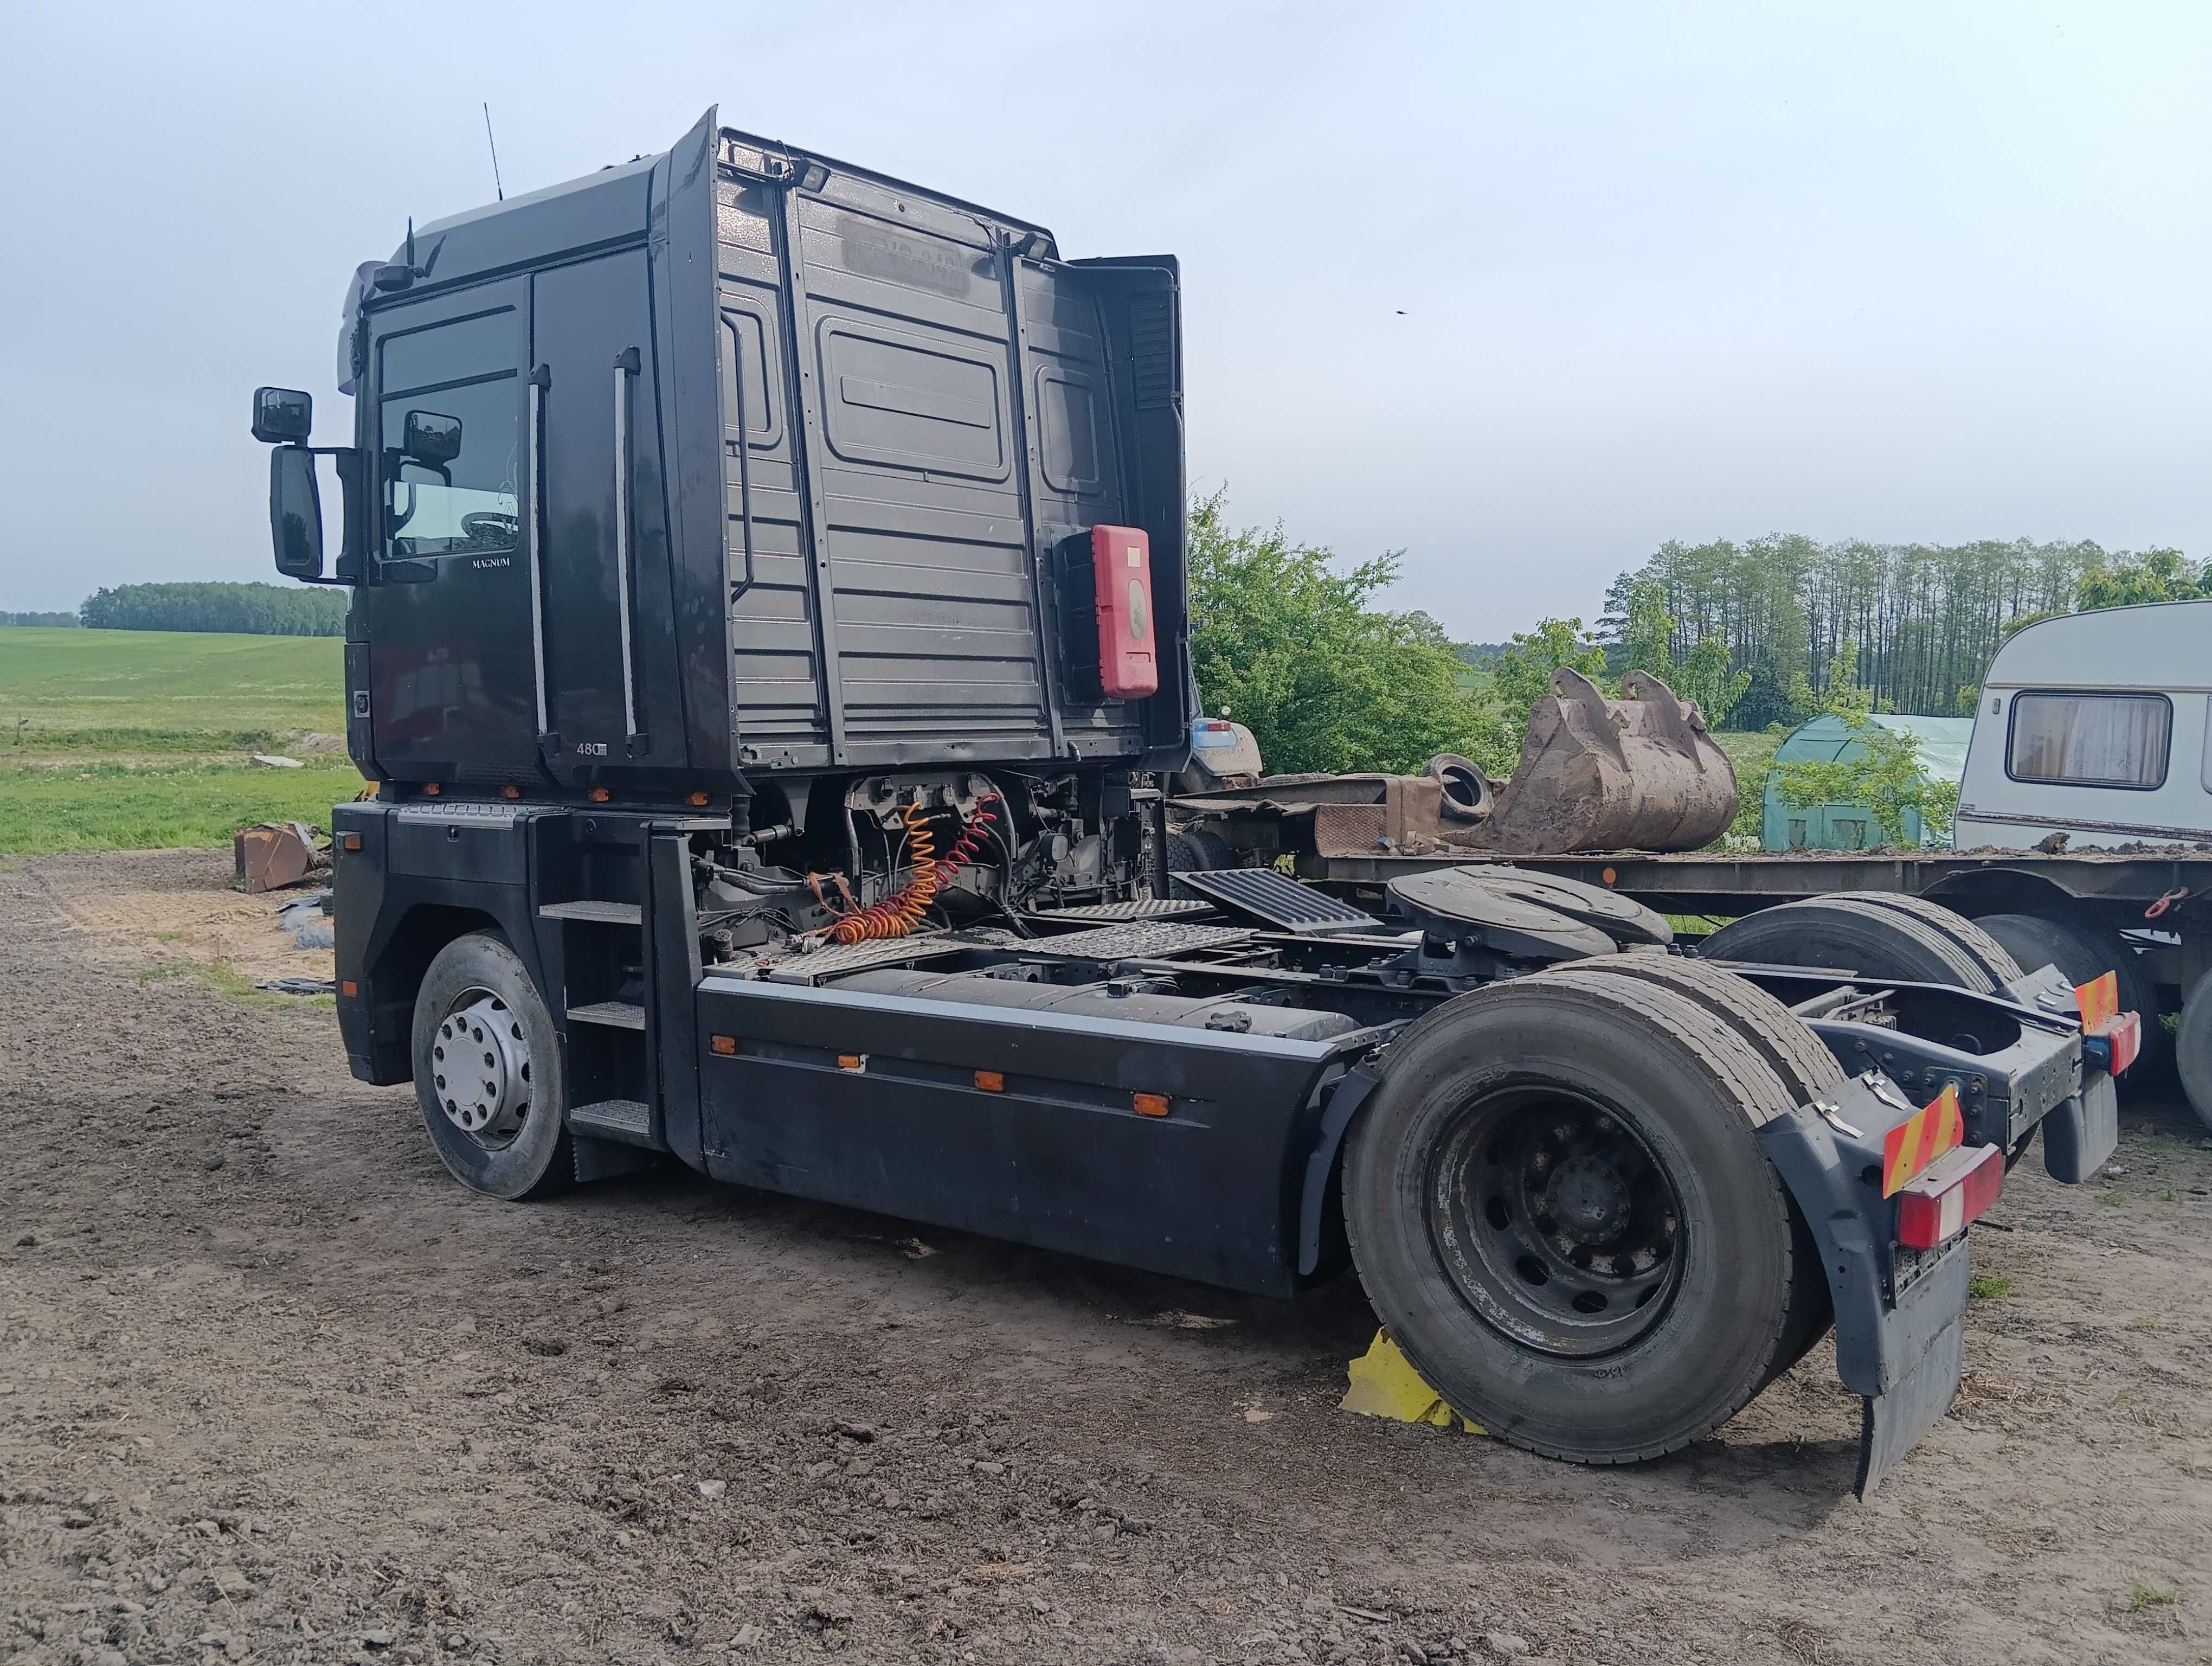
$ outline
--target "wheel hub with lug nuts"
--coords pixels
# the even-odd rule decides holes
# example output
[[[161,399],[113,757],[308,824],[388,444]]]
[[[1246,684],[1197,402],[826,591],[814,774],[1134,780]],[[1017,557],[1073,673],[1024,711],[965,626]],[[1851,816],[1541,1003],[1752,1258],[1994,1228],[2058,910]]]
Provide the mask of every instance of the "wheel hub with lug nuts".
[[[1680,1206],[1672,1184],[1644,1139],[1613,1110],[1557,1087],[1533,1084],[1506,1086],[1465,1106],[1431,1158],[1429,1225],[1449,1273],[1479,1315],[1534,1352],[1585,1358],[1624,1347],[1648,1331],[1664,1311],[1680,1264]]]
[[[1553,1173],[1546,1194],[1560,1236],[1581,1244],[1604,1244],[1617,1237],[1631,1213],[1630,1189],[1618,1169],[1599,1157],[1580,1154],[1559,1164]]]
[[[479,988],[461,994],[440,1025],[431,1049],[434,1079],[441,1104],[449,1122],[479,1144],[491,1149],[508,1144],[520,1131],[530,1109],[531,1061],[526,1035],[519,1014],[496,995]]]

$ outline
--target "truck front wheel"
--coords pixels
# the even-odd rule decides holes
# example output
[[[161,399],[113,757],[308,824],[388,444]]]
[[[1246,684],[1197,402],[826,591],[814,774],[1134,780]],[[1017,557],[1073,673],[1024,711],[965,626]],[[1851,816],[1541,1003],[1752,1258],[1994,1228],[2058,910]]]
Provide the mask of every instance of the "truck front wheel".
[[[464,935],[446,945],[430,963],[417,994],[411,1028],[415,1077],[424,1123],[441,1158],[453,1175],[473,1190],[515,1201],[551,1191],[573,1178],[573,1160],[562,1122],[565,1094],[560,1043],[550,1012],[520,959],[501,935],[484,930]]]
[[[1677,989],[1570,969],[1481,989],[1446,1004],[1408,1029],[1390,1050],[1382,1085],[1351,1137],[1343,1185],[1353,1259],[1376,1313],[1413,1365],[1455,1410],[1512,1443],[1552,1456],[1601,1464],[1647,1459],[1684,1446],[1725,1422],[1763,1386],[1801,1331],[1791,1309],[1818,1289],[1792,1274],[1796,1248],[1784,1186],[1757,1143],[1756,1128],[1793,1106],[1779,1076],[1735,1028]]]

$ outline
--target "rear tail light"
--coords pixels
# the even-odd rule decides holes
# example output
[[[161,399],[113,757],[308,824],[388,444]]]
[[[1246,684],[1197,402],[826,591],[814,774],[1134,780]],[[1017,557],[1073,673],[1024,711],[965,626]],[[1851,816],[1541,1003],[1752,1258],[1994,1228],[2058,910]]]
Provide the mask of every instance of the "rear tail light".
[[[1898,1243],[1917,1250],[1932,1250],[1953,1237],[1994,1203],[2001,1190],[2004,1171],[2002,1150],[1995,1144],[1958,1150],[1932,1164],[1899,1195]]]
[[[2126,1071],[2137,1057],[2141,1049],[2142,1024],[2139,1013],[2125,1011],[2096,1026],[2084,1037],[2084,1061],[2116,1076]]]

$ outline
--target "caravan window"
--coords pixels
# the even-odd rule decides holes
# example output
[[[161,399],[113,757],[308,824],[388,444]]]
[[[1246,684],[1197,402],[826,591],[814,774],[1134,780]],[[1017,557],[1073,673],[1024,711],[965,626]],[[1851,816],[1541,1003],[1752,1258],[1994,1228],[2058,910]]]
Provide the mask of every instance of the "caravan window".
[[[2166,774],[2172,719],[2171,703],[2161,695],[2024,692],[2013,699],[2007,771],[2015,780],[2147,790],[2162,786]]]

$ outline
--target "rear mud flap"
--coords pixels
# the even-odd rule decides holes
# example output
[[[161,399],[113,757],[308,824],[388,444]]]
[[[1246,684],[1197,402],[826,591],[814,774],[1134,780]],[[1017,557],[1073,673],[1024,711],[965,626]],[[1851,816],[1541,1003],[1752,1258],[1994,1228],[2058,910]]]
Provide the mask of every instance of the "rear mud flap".
[[[1968,1293],[1967,1237],[1921,1257],[1894,1248],[1895,1208],[1865,1177],[1880,1175],[1885,1132],[1911,1108],[1893,1085],[1869,1073],[1841,1085],[1828,1100],[1771,1120],[1759,1129],[1760,1145],[1775,1164],[1819,1246],[1833,1304],[1838,1374],[1863,1402],[1856,1493],[1864,1499],[1948,1408],[1960,1381],[1962,1326]]]
[[[1938,1332],[1913,1368],[1881,1395],[1863,1396],[1859,1456],[1854,1492],[1862,1501],[1871,1494],[1886,1474],[1948,1410],[1962,1377],[1963,1318],[1954,1317]]]
[[[2101,1072],[2090,1073],[2081,1092],[2063,1104],[2045,1119],[2042,1125],[2046,1172],[2061,1183],[2077,1184],[2085,1181],[2117,1150],[2118,1130],[2117,1089],[2112,1077]]]

